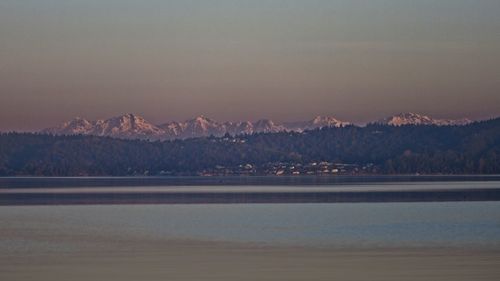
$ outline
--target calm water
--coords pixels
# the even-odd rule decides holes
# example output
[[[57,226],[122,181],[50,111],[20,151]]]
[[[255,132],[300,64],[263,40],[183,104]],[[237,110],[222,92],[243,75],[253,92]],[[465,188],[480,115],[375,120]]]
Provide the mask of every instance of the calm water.
[[[424,246],[457,247],[475,246],[488,247],[500,247],[500,202],[455,202],[453,203],[403,203],[311,204],[246,204],[224,205],[116,205],[84,206],[16,206],[0,207],[0,223],[2,230],[0,234],[0,252],[5,254],[35,251],[71,251],[88,246],[86,237],[95,237],[104,239],[137,239],[154,241],[165,239],[188,239],[312,246],[357,247],[420,247]],[[29,238],[36,233],[37,239]]]
[[[180,205],[96,205],[52,206],[0,206],[0,254],[13,254],[34,252],[71,251],[93,246],[96,241],[130,240],[155,241],[182,239],[209,241],[244,242],[277,245],[352,247],[500,247],[500,202],[381,203],[303,204],[202,204]],[[347,178],[333,182],[323,179],[326,184],[308,185],[275,183],[265,180],[253,185],[199,185],[198,179],[194,178],[185,185],[171,185],[170,179],[135,179],[124,185],[118,184],[128,179],[62,179],[14,178],[0,179],[0,196],[10,193],[95,192],[127,192],[138,190],[143,193],[188,191],[224,192],[276,191],[289,192],[320,191],[415,190],[486,189],[499,189],[500,183],[497,177],[483,179],[448,177],[443,181],[423,181],[410,177],[411,181],[403,182],[404,177],[397,177],[395,181],[381,182],[378,178],[371,183],[367,178],[357,181]],[[213,184],[219,180],[212,178]]]
[[[483,182],[500,182],[500,175],[422,175],[416,176],[406,175],[384,176],[286,176],[274,177],[276,176],[226,177],[0,177],[0,188],[29,188],[80,187],[93,187],[112,186],[116,187],[135,186],[195,186],[199,185],[204,186],[260,186],[264,185],[279,186],[332,186],[345,185],[403,183],[422,182],[429,183],[433,182],[442,184],[449,182],[474,182],[478,183]]]
[[[0,187],[0,194],[13,193],[53,193],[57,192],[62,193],[122,193],[127,192],[138,193],[161,192],[169,193],[182,192],[234,192],[238,193],[253,192],[320,192],[343,191],[400,191],[423,190],[429,191],[436,190],[488,189],[500,189],[500,181],[458,181],[436,182],[365,182],[340,183],[325,185],[270,185],[265,181],[258,185],[179,185],[175,186],[165,185],[146,185],[116,186],[112,185],[94,186],[72,186],[68,183],[69,186],[45,187],[41,187],[34,184],[35,180],[29,180],[27,186],[19,187]]]

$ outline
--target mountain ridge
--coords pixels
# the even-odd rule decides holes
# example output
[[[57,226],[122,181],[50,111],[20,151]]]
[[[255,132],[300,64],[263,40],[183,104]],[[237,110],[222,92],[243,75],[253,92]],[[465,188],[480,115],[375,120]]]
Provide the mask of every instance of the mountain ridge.
[[[430,117],[426,115],[423,115],[411,112],[401,113],[384,118],[377,121],[374,123],[394,126],[413,125],[430,125],[445,126],[462,125],[466,125],[473,122],[472,120],[466,118],[456,119],[438,119]]]
[[[103,136],[126,139],[162,140],[183,139],[214,136],[251,134],[257,133],[301,132],[327,127],[342,127],[353,125],[353,123],[342,121],[332,116],[317,116],[310,120],[303,121],[276,123],[270,119],[261,119],[254,122],[246,121],[232,121],[220,122],[201,115],[181,122],[173,121],[155,125],[139,115],[130,113],[101,120],[91,121],[78,117],[54,127],[43,129],[40,133],[59,135],[84,135]],[[431,125],[442,126],[467,125],[473,121],[466,119],[437,119],[424,115],[413,113],[399,113],[374,122],[376,124],[381,124],[393,126],[416,125]]]
[[[142,141],[79,135],[58,136],[46,134],[24,133],[0,133],[0,176],[165,176],[288,175],[346,175],[411,174],[428,175],[500,174],[500,117],[463,126],[392,126],[372,124],[363,127],[351,126],[313,130],[306,133],[272,133],[252,134],[233,137],[201,138],[161,142]]]

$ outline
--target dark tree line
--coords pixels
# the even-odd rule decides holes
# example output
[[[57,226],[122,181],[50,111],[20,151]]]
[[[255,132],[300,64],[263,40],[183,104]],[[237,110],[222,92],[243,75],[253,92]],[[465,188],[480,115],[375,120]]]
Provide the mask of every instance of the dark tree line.
[[[226,136],[219,139],[214,137],[160,142],[152,142],[137,140],[126,140],[88,136],[59,136],[25,133],[8,133],[0,135],[0,176],[30,175],[63,176],[93,175],[98,176],[121,176],[143,174],[156,175],[166,172],[177,175],[191,175],[205,169],[212,169],[217,166],[231,167],[247,163],[259,166],[274,162],[283,162],[306,163],[317,161],[339,162],[363,165],[372,162],[381,174],[406,174],[411,173],[434,174],[489,174],[500,173],[500,118],[462,126],[407,126],[397,127],[371,124],[365,127],[350,126],[342,128],[328,128],[300,133],[288,133],[258,134],[234,137]]]

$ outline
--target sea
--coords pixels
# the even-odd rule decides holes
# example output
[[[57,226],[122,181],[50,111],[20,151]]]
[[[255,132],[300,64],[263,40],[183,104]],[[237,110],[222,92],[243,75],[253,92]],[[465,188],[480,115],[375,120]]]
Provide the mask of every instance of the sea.
[[[232,242],[293,246],[350,248],[431,247],[475,247],[488,248],[500,246],[500,201],[484,199],[479,201],[383,202],[305,203],[298,202],[262,203],[235,203],[143,204],[131,201],[118,204],[75,204],[53,201],[48,204],[21,204],[0,206],[0,252],[4,254],[37,251],[65,251],[87,246],[84,239],[80,242],[53,239],[54,236],[71,237],[101,236],[119,239],[166,240],[176,240],[180,239],[201,241]],[[270,192],[275,196],[288,193],[357,192],[470,190],[500,190],[500,181],[498,177],[419,177],[372,178],[348,178],[306,179],[302,183],[296,179],[205,179],[193,178],[179,179],[139,178],[0,178],[0,198],[10,194],[81,194],[85,193],[100,194],[137,193],[138,197],[150,193],[207,193],[235,193]],[[38,234],[36,240],[22,233]]]

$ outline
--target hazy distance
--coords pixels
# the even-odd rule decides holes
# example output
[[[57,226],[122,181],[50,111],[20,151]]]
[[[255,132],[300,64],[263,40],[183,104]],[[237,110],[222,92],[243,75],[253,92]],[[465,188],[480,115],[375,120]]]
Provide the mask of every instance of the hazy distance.
[[[214,1],[104,0],[6,0],[0,2],[0,130],[31,130],[44,128],[78,116],[90,119],[100,119],[131,112],[142,115],[155,124],[173,120],[182,120],[202,114],[218,120],[252,120],[267,118],[279,121],[307,120],[316,115],[332,115],[342,120],[361,122],[378,119],[395,113],[410,111],[426,114],[439,118],[485,118],[500,115],[500,1],[490,0],[363,0],[254,1],[234,0]]]

